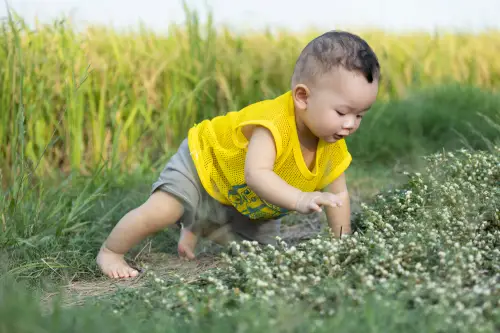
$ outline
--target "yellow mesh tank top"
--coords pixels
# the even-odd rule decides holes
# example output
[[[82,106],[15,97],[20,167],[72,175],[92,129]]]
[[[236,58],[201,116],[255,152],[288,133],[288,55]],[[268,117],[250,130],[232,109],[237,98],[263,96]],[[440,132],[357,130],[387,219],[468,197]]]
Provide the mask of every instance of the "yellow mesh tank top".
[[[238,111],[229,112],[225,115],[216,117],[210,120],[205,120],[191,128],[188,133],[188,145],[201,182],[208,194],[223,204],[232,205],[240,212],[252,219],[275,219],[285,216],[289,212],[259,198],[245,183],[244,169],[246,149],[248,141],[242,132],[242,127],[249,125],[258,125],[266,127],[273,134],[277,151],[274,172],[289,184],[303,191],[316,191],[325,187],[345,171],[349,165],[352,158],[346,147],[345,141],[341,140],[331,144],[321,140],[319,141],[314,168],[311,172],[303,159],[296,129],[293,99],[290,90],[274,99],[261,101],[250,105]]]

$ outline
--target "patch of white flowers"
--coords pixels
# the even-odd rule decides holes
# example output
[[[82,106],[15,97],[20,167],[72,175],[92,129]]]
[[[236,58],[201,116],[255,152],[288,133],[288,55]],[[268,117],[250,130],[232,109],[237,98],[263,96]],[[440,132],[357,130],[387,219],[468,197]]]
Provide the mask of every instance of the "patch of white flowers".
[[[289,302],[306,302],[322,316],[335,315],[335,310],[346,301],[361,305],[368,294],[374,294],[381,299],[393,297],[404,300],[409,307],[419,307],[430,314],[438,314],[450,328],[474,327],[476,331],[495,331],[493,318],[500,319],[500,149],[491,153],[462,151],[438,154],[428,157],[426,172],[409,174],[407,184],[402,188],[381,193],[369,204],[364,204],[354,222],[355,234],[337,239],[325,234],[291,247],[279,238],[276,246],[260,246],[255,242],[232,243],[229,252],[222,255],[225,265],[199,277],[196,283],[183,284],[167,297],[162,288],[155,288],[167,309],[191,313],[207,311],[223,316],[230,316],[239,304],[256,299],[272,304],[279,300]],[[157,280],[156,285],[165,287],[161,280]]]

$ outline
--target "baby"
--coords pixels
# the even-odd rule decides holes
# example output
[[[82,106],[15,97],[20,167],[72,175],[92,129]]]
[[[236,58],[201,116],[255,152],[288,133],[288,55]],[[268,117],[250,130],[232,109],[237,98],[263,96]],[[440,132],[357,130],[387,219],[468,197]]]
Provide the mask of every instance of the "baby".
[[[104,274],[113,278],[137,277],[138,271],[129,266],[124,259],[124,254],[146,237],[175,224],[182,226],[178,249],[179,256],[193,260],[198,237],[206,237],[224,245],[231,241],[251,240],[263,244],[274,244],[279,233],[280,219],[293,211],[302,214],[325,211],[329,227],[336,238],[351,232],[349,196],[344,173],[352,160],[344,139],[356,131],[363,117],[377,99],[380,76],[380,67],[376,55],[367,43],[356,35],[341,31],[329,31],[309,42],[297,60],[291,80],[291,90],[273,99],[261,101],[236,111],[204,121],[192,127],[176,153],[169,161],[153,185],[150,197],[145,203],[127,213],[114,228],[103,244],[97,257],[97,263]]]

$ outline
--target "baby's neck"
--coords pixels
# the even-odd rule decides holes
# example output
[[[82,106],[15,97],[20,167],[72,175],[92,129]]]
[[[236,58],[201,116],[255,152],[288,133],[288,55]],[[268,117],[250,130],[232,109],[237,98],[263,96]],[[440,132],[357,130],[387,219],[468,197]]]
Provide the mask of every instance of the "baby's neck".
[[[316,150],[319,139],[319,138],[315,136],[298,116],[296,116],[296,128],[299,141],[301,145],[311,151],[315,151]]]

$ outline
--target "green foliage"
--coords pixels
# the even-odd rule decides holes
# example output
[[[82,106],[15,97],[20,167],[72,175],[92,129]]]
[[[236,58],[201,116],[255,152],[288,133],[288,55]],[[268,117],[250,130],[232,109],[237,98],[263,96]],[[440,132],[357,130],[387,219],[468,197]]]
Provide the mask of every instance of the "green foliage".
[[[381,192],[356,215],[355,234],[336,239],[325,233],[292,247],[281,240],[277,246],[259,246],[252,242],[233,243],[221,254],[222,264],[197,276],[187,278],[174,275],[162,276],[150,270],[147,274],[148,283],[140,288],[124,288],[110,297],[89,299],[82,309],[58,307],[47,316],[42,315],[32,299],[28,300],[25,293],[12,293],[12,288],[1,289],[2,297],[11,301],[0,303],[0,315],[8,319],[0,321],[4,330],[21,332],[43,327],[53,332],[62,332],[70,327],[75,331],[107,326],[112,330],[141,332],[148,330],[171,329],[194,330],[203,326],[221,332],[238,329],[256,332],[260,330],[325,332],[333,326],[343,331],[410,332],[496,332],[500,327],[500,147],[488,152],[473,152],[466,150],[434,154],[426,157],[426,168],[420,173],[408,173],[406,184]],[[18,321],[14,309],[23,307],[31,320]]]
[[[365,116],[360,127],[356,133],[346,139],[349,148],[353,156],[354,162],[359,165],[367,165],[376,164],[391,167],[397,162],[403,162],[411,164],[419,163],[422,156],[443,150],[454,150],[462,148],[477,149],[490,149],[495,145],[500,144],[500,95],[487,92],[475,87],[468,87],[455,84],[436,87],[429,87],[412,92],[406,98],[377,104]]]

